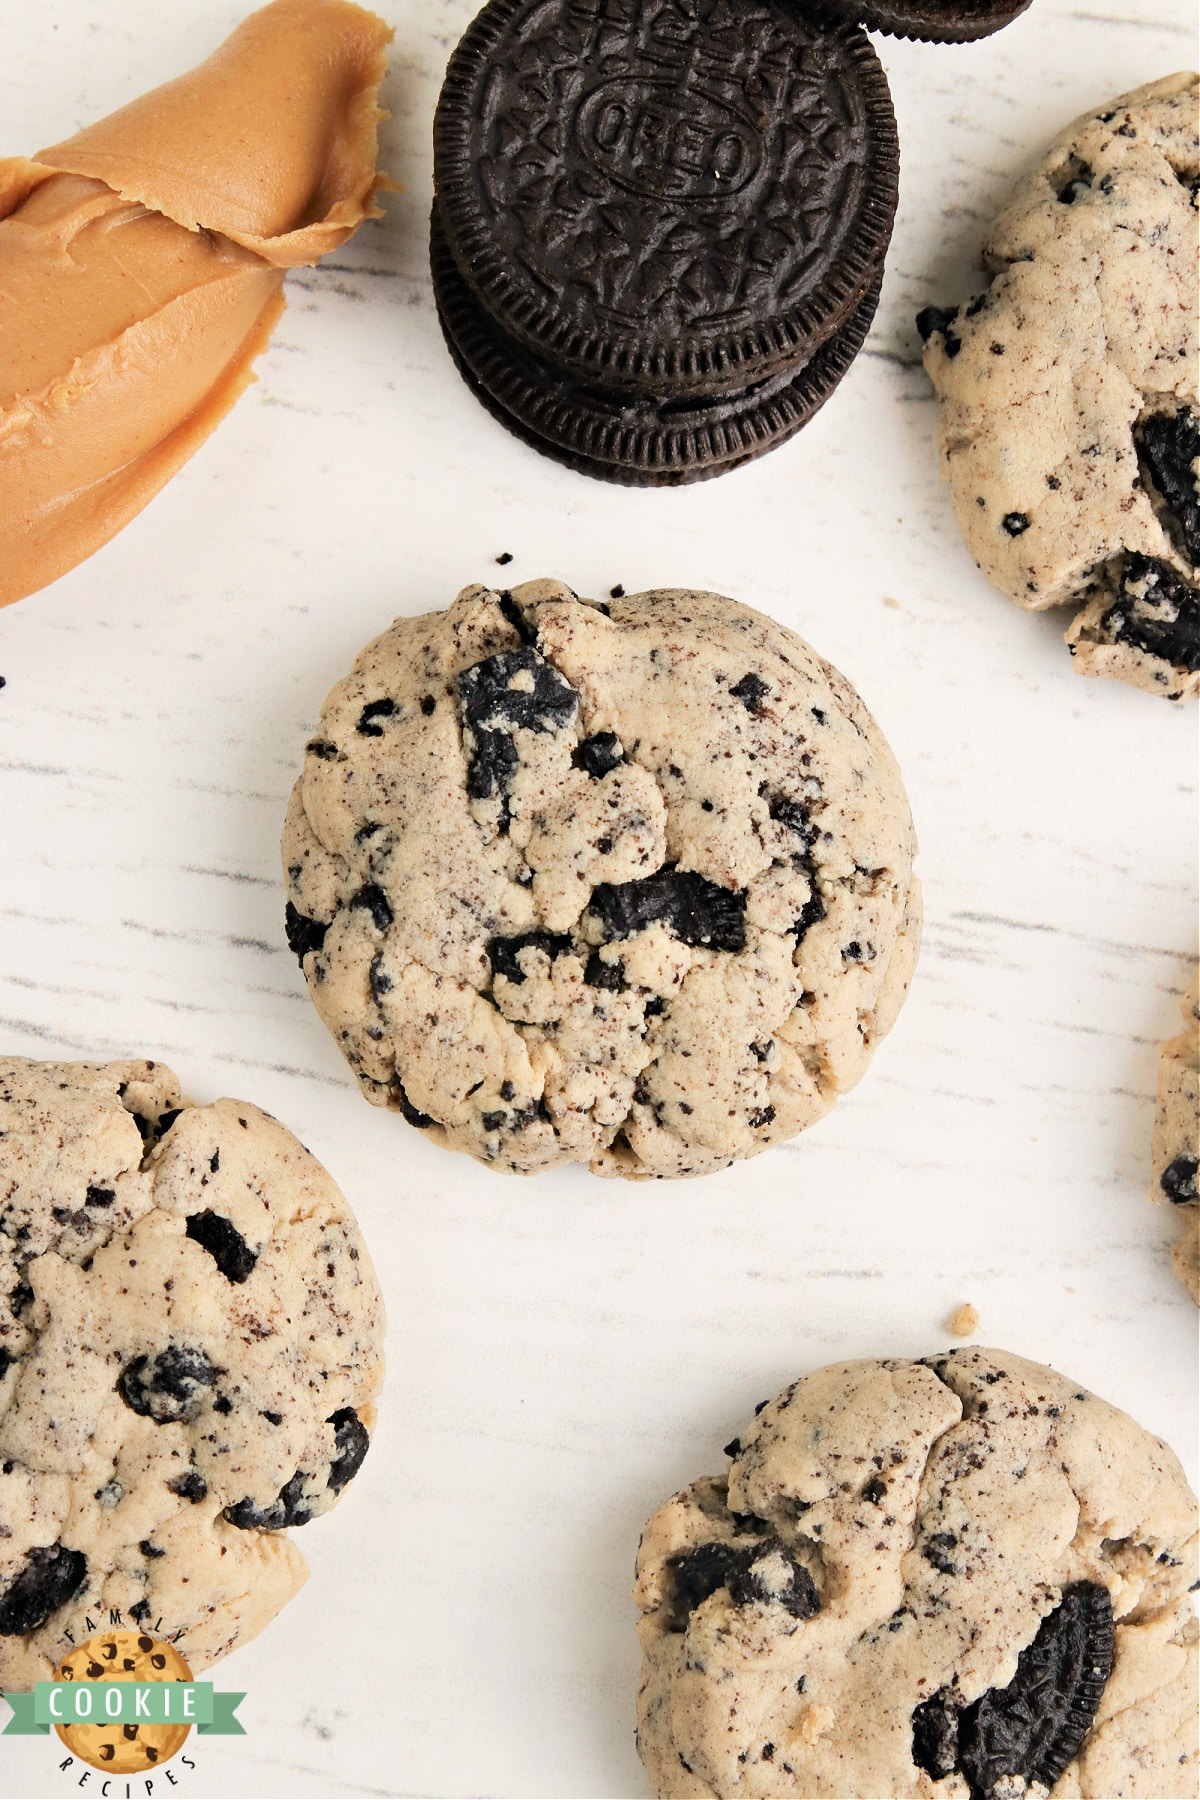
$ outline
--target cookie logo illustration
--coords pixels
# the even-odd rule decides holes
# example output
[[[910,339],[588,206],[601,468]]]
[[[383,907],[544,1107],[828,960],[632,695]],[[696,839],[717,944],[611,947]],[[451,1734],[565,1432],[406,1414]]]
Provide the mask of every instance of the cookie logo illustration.
[[[55,1724],[58,1736],[76,1756],[96,1769],[119,1775],[140,1774],[166,1762],[184,1746],[192,1723],[153,1722],[112,1719],[101,1716],[89,1723]],[[60,1681],[119,1683],[190,1683],[191,1670],[175,1648],[142,1632],[118,1630],[90,1638],[61,1662],[56,1672]]]
[[[59,1767],[69,1769],[76,1759],[110,1776],[137,1776],[165,1765],[182,1750],[193,1724],[200,1735],[244,1736],[246,1730],[235,1714],[245,1692],[217,1691],[211,1682],[193,1680],[189,1666],[172,1642],[163,1641],[146,1630],[125,1628],[117,1611],[110,1615],[113,1627],[76,1647],[57,1665],[53,1681],[39,1681],[29,1690],[5,1690],[2,1696],[12,1713],[0,1736],[49,1735],[52,1726],[72,1754]],[[193,1770],[195,1762],[185,1754],[181,1766]],[[91,1779],[85,1770],[79,1785]],[[179,1785],[172,1773],[168,1783]]]

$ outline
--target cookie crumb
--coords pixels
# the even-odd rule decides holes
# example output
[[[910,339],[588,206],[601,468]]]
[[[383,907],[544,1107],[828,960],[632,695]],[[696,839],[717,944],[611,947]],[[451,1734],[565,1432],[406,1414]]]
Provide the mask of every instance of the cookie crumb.
[[[616,584],[610,590],[610,599],[618,599],[625,596],[625,590],[622,584]]]
[[[805,1709],[796,1728],[796,1736],[805,1746],[814,1746],[830,1733],[836,1721],[836,1711],[827,1705],[818,1703]]]
[[[951,1334],[963,1338],[969,1337],[978,1329],[979,1317],[977,1309],[969,1303],[962,1303],[948,1320],[947,1328]]]
[[[497,556],[495,560],[498,565],[504,566],[510,564],[514,559],[512,553],[505,551]]]

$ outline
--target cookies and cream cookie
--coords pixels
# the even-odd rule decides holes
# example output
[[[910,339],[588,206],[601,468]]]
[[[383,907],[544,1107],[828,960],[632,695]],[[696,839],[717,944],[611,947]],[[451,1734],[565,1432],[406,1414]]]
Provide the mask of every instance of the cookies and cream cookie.
[[[196,1671],[259,1631],[305,1580],[305,1564],[284,1531],[330,1509],[363,1462],[381,1377],[382,1303],[367,1252],[345,1201],[324,1169],[275,1119],[242,1101],[189,1104],[162,1063],[53,1063],[0,1059],[0,1679],[11,1688],[50,1678],[55,1665],[99,1626],[121,1621],[173,1640]]]
[[[910,813],[892,753],[851,685],[789,630],[721,595],[669,589],[594,603],[549,580],[501,593],[471,586],[444,612],[398,620],[366,649],[328,698],[293,794],[283,837],[288,933],[319,1011],[373,1103],[392,1107],[439,1142],[523,1173],[578,1159],[602,1174],[698,1175],[790,1137],[820,1117],[858,1078],[898,1012],[914,965],[921,916]]]
[[[1177,701],[1200,691],[1200,410],[1197,393],[1197,183],[1200,178],[1199,77],[1185,72],[1140,88],[1073,122],[1022,180],[984,240],[981,263],[993,276],[990,287],[964,307],[929,308],[918,318],[929,372],[939,395],[941,460],[967,546],[989,580],[1024,608],[1075,607],[1067,638],[1080,673],[1116,677]]]
[[[1200,1189],[1197,1172],[1200,1165],[1200,976],[1181,1001],[1185,1030],[1163,1044],[1159,1062],[1157,1107],[1153,1127],[1150,1196],[1154,1202],[1170,1202],[1179,1212],[1180,1228],[1172,1259],[1177,1274],[1194,1299],[1200,1304]]]
[[[1187,1588],[1196,1578],[1196,1505],[1174,1454],[1129,1417],[1056,1372],[1005,1353],[970,1347],[927,1358],[848,1362],[817,1370],[759,1408],[751,1425],[727,1447],[728,1474],[695,1482],[656,1511],[641,1537],[636,1592],[644,1657],[639,1703],[639,1746],[655,1795],[991,1800],[1031,1797],[1192,1796],[1196,1790],[1196,1626]]]

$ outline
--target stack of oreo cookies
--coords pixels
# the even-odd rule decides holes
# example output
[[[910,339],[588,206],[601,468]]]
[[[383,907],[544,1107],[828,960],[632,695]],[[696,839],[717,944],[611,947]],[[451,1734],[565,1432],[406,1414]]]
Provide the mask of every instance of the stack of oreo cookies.
[[[818,19],[785,0],[489,0],[451,57],[434,124],[436,196],[430,236],[434,285],[442,327],[459,368],[485,405],[511,430],[576,470],[631,484],[675,484],[713,476],[759,455],[798,431],[830,394],[857,355],[875,311],[897,198],[898,146],[888,82],[862,30]]]

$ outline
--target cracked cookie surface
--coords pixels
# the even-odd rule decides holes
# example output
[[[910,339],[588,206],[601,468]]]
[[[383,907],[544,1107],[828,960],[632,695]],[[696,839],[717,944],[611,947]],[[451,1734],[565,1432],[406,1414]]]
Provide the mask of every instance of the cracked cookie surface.
[[[654,1513],[640,1540],[635,1593],[644,1658],[638,1706],[640,1752],[657,1796],[919,1797],[923,1800],[1018,1800],[1019,1795],[1183,1797],[1196,1793],[1196,1627],[1187,1590],[1196,1577],[1196,1504],[1173,1452],[1124,1414],[1049,1368],[973,1346],[925,1359],[848,1362],[818,1370],[758,1409],[753,1424],[727,1447],[728,1475],[694,1482]]]
[[[331,1509],[366,1455],[382,1369],[383,1307],[369,1257],[345,1201],[325,1170],[276,1120],[246,1103],[225,1099],[201,1107],[182,1099],[176,1077],[162,1063],[51,1063],[0,1059],[0,1674],[8,1687],[28,1687],[114,1617],[176,1640],[192,1669],[203,1668],[262,1628],[305,1580],[305,1561],[281,1530]]]
[[[1185,71],[1134,91],[1071,123],[1021,182],[984,240],[981,261],[993,277],[990,288],[962,307],[926,309],[918,318],[928,371],[940,398],[940,453],[958,519],[970,551],[990,581],[1024,608],[1077,607],[1066,638],[1080,673],[1117,678],[1177,701],[1200,692],[1200,407],[1197,394],[1197,187],[1200,180],[1199,77]]]
[[[1179,1234],[1171,1256],[1176,1273],[1195,1301],[1200,1304],[1200,1068],[1200,974],[1180,1002],[1184,1023],[1184,1031],[1163,1044],[1159,1061],[1157,1104],[1152,1134],[1150,1198],[1157,1203],[1170,1202],[1179,1216]]]
[[[577,1159],[608,1175],[699,1175],[790,1137],[819,1118],[858,1077],[896,1016],[912,973],[921,919],[911,820],[894,758],[853,688],[789,630],[723,596],[670,589],[593,604],[545,580],[505,593],[468,587],[447,611],[395,621],[329,696],[290,804],[283,840],[288,932],[318,1010],[373,1103],[389,1106],[442,1143],[521,1173]]]

